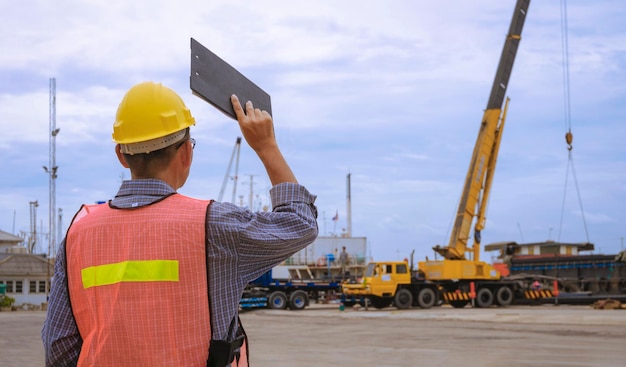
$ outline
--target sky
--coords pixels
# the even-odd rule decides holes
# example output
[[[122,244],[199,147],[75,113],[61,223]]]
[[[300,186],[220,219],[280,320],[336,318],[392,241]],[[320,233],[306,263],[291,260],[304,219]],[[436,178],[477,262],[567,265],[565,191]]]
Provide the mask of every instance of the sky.
[[[57,169],[55,208],[60,209],[63,234],[80,204],[112,199],[122,180],[131,176],[116,160],[111,134],[117,106],[130,86],[148,80],[162,83],[179,93],[197,120],[191,134],[197,141],[191,175],[180,193],[204,199],[232,199],[233,179],[223,184],[239,132],[236,122],[192,94],[189,86],[191,37],[197,40],[270,94],[277,141],[299,181],[317,196],[320,235],[342,235],[351,223],[351,236],[367,238],[369,256],[375,260],[402,259],[414,251],[416,260],[433,255],[432,246],[447,244],[467,170],[515,4],[513,0],[374,1],[370,0],[296,2],[259,0],[254,2],[196,1],[29,0],[18,2],[0,1],[0,205],[0,230],[20,235],[31,233],[31,221],[37,224],[39,252],[48,252],[50,177],[42,167],[50,165],[50,80],[56,83],[55,126],[60,129],[54,146]],[[626,3],[621,0],[571,0],[566,3],[567,17],[562,19],[562,0],[531,1],[507,93],[510,102],[481,243],[508,241],[526,243],[553,240],[563,242],[593,242],[598,254],[620,252],[626,232],[626,44]],[[253,151],[244,142],[241,148],[235,202],[248,206],[251,192],[255,211],[267,205],[270,183]],[[562,20],[567,22],[567,63],[563,62]],[[574,136],[570,160],[564,136],[570,128]],[[351,175],[350,206],[347,199],[347,175]],[[31,201],[38,201],[34,217],[30,215]],[[489,261],[495,253],[483,253],[482,259]]]

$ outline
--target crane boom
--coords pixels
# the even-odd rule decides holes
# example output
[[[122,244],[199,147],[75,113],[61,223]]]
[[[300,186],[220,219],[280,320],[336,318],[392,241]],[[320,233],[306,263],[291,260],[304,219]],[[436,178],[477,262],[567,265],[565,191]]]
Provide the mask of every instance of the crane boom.
[[[487,106],[487,109],[501,109],[504,99],[515,59],[516,55],[521,39],[521,35],[529,5],[530,0],[518,0],[512,19],[509,30],[502,52]]]
[[[238,172],[239,157],[241,142],[241,137],[237,137],[236,141],[227,169],[220,191],[218,197],[217,201],[220,202],[222,201],[224,193],[230,174],[233,161],[236,159],[235,173],[233,177],[234,182],[233,187],[233,191],[231,203],[235,203],[236,189],[237,186]]]
[[[466,177],[453,228],[448,246],[443,247],[438,245],[432,249],[444,257],[444,263],[448,260],[453,261],[448,264],[431,264],[427,261],[420,265],[426,268],[425,273],[438,278],[459,278],[459,276],[470,276],[468,269],[474,269],[470,277],[494,277],[500,275],[488,275],[480,269],[487,269],[488,265],[480,262],[480,232],[484,228],[486,209],[507,111],[509,99],[502,108],[521,36],[530,0],[518,0],[515,7],[509,29],[503,48],[486,109],[483,116]],[[468,245],[471,227],[475,217],[476,219],[473,247]],[[472,261],[466,261],[466,251],[471,251],[473,255]]]

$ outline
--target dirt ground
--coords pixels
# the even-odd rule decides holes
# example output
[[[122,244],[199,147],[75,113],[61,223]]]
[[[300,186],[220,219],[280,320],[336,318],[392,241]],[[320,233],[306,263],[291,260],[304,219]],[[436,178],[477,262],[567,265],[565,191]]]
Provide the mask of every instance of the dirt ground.
[[[401,311],[390,308],[383,310],[356,310],[349,308],[341,311],[337,305],[314,305],[302,311],[255,310],[243,313],[241,317],[250,340],[251,367],[299,366],[419,366],[436,367],[441,366],[488,367],[557,366],[614,367],[626,365],[626,310],[595,310],[588,306],[521,306],[485,309],[457,309],[442,307],[425,310],[417,309]],[[39,334],[45,315],[42,311],[0,312],[0,366],[43,366],[43,350]]]

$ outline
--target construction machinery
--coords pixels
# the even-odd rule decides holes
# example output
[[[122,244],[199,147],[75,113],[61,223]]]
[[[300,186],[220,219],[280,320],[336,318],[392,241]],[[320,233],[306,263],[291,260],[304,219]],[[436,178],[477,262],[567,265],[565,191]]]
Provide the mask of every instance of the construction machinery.
[[[488,264],[480,260],[481,231],[485,226],[487,205],[496,165],[497,158],[505,122],[509,99],[504,103],[505,96],[519,43],[530,0],[518,0],[515,9],[486,108],[480,126],[462,193],[449,243],[447,246],[436,246],[432,249],[444,259],[440,261],[424,261],[419,263],[419,269],[424,272],[426,279],[433,280],[463,279],[482,280],[498,280],[500,276],[499,272]],[[471,227],[474,222],[473,246],[469,244]]]
[[[435,260],[419,261],[417,270],[407,268],[408,262],[376,262],[370,264],[363,282],[359,284],[344,284],[343,289],[345,294],[366,296],[377,307],[384,307],[394,302],[398,308],[406,308],[416,305],[425,308],[431,307],[439,301],[446,301],[455,307],[464,307],[474,298],[478,307],[488,307],[495,303],[502,306],[510,305],[517,296],[523,295],[523,284],[503,280],[500,273],[489,264],[480,260],[480,250],[481,232],[485,226],[487,205],[492,184],[509,101],[505,96],[520,40],[530,0],[518,0],[516,4],[486,108],[481,123],[459,204],[454,225],[448,246],[433,246],[436,256]],[[472,224],[474,224],[473,245],[469,243]],[[443,259],[436,259],[439,254]]]

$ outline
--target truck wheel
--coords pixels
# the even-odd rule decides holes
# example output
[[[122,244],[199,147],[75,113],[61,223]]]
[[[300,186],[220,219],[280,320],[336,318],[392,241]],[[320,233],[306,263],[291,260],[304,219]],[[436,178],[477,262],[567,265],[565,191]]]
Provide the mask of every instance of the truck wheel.
[[[271,309],[285,309],[287,305],[287,297],[285,293],[281,291],[276,291],[272,293],[271,293],[269,298],[268,307]]]
[[[494,299],[492,292],[487,288],[482,288],[478,290],[476,297],[476,303],[477,307],[481,308],[485,308],[490,307],[493,303],[493,297]]]
[[[394,299],[394,303],[397,308],[400,309],[407,309],[411,308],[413,302],[413,298],[412,294],[409,290],[405,289],[400,289],[396,294]]]
[[[289,304],[290,308],[293,310],[301,310],[305,308],[308,303],[308,298],[307,293],[301,290],[297,290],[290,295]]]
[[[419,306],[424,309],[428,309],[433,307],[436,303],[437,302],[437,298],[435,293],[433,289],[429,288],[424,288],[419,291],[417,301]]]
[[[511,305],[513,301],[513,292],[510,288],[505,286],[498,289],[495,296],[496,298],[496,302],[499,306],[504,307]]]

